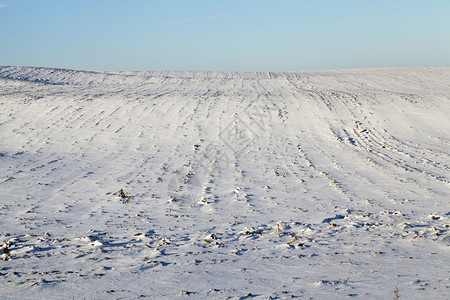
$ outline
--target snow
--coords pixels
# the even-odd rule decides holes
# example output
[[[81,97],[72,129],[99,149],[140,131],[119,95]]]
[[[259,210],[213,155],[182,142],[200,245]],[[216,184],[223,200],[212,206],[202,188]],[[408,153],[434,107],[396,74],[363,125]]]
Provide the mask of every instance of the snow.
[[[123,298],[283,298],[330,299],[349,298],[392,299],[397,288],[401,299],[448,299],[450,292],[449,241],[450,67],[392,68],[273,73],[193,72],[93,72],[27,67],[0,67],[0,223],[1,229],[0,294],[1,298],[96,299]]]

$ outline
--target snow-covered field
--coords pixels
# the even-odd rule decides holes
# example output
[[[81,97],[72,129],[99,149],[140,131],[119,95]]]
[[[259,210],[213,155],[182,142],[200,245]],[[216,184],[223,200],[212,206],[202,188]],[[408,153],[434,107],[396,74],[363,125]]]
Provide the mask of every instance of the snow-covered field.
[[[342,298],[393,299],[397,293],[400,299],[448,299],[450,295],[450,166],[450,68],[389,68],[287,73],[139,72],[113,72],[101,73],[42,68],[0,67],[0,235],[1,239],[0,298],[89,299],[129,298],[274,298],[337,299]]]

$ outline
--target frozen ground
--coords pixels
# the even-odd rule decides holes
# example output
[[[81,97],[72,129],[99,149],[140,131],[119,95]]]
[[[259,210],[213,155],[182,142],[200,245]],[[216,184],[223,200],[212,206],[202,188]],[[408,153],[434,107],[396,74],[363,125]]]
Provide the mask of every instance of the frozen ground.
[[[294,73],[235,73],[135,72],[99,73],[39,68],[0,67],[0,235],[1,241],[0,298],[102,299],[117,298],[230,298],[393,299],[397,288],[400,299],[448,299],[450,294],[449,238],[450,196],[450,68],[396,68]]]

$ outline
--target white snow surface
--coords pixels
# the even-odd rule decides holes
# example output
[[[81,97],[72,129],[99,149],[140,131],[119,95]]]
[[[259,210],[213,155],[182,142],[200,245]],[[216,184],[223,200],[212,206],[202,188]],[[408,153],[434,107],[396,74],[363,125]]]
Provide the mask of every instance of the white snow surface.
[[[450,215],[450,67],[390,68],[281,73],[179,72],[92,72],[30,67],[0,67],[0,292],[2,299],[232,298],[274,299],[295,297],[309,299],[394,299],[397,290],[401,299],[450,299],[449,219]]]

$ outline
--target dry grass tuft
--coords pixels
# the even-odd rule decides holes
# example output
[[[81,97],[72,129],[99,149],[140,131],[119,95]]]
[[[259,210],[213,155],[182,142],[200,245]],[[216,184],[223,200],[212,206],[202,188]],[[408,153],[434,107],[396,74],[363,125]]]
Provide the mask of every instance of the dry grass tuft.
[[[396,287],[394,291],[394,299],[397,300],[400,298],[399,291],[398,287]]]

